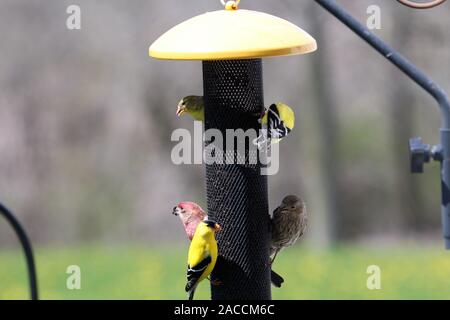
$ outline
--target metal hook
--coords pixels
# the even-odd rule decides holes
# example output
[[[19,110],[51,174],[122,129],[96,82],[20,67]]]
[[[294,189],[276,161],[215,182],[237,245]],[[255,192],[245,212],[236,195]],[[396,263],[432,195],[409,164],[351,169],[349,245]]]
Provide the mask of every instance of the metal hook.
[[[240,0],[231,0],[227,1],[223,0],[220,0],[223,6],[224,5],[228,10],[231,9],[237,9],[240,2]]]
[[[427,2],[419,3],[414,1],[408,0],[397,0],[397,1],[406,6],[417,9],[427,9],[435,7],[444,3],[447,0],[434,0]]]

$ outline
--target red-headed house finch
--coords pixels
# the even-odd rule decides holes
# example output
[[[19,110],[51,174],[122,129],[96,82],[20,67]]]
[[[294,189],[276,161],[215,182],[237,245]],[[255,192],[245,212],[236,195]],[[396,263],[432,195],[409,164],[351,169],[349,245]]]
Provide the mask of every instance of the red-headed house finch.
[[[273,263],[279,251],[294,244],[303,234],[307,225],[307,214],[305,204],[298,196],[290,195],[284,198],[281,204],[273,213],[271,221],[271,235],[270,256],[272,256],[271,264]]]
[[[173,214],[179,217],[183,224],[184,228],[189,240],[192,240],[197,227],[199,223],[205,219],[207,215],[203,209],[197,204],[193,202],[180,202],[173,210]]]
[[[189,239],[192,240],[196,229],[199,223],[205,219],[207,215],[203,209],[197,204],[193,202],[181,202],[176,206],[175,206],[172,212],[174,215],[178,216],[183,224],[184,228]],[[271,282],[275,287],[279,288],[284,281],[284,279],[275,272],[271,270]]]

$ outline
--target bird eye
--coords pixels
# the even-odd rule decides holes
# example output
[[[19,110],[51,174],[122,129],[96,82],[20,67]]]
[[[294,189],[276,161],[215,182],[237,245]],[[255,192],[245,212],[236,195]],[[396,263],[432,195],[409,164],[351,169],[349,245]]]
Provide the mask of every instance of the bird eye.
[[[295,209],[295,206],[291,206],[291,209]]]

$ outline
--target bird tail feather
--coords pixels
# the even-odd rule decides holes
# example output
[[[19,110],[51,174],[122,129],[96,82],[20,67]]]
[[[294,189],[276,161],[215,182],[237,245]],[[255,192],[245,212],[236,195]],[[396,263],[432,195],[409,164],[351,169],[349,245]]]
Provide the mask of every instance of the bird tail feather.
[[[188,293],[189,297],[188,295],[188,300],[193,300],[195,291],[195,289],[193,289],[189,291]]]
[[[276,287],[276,288],[280,288],[284,282],[284,279],[278,274],[272,270],[271,271],[271,281],[272,285]]]

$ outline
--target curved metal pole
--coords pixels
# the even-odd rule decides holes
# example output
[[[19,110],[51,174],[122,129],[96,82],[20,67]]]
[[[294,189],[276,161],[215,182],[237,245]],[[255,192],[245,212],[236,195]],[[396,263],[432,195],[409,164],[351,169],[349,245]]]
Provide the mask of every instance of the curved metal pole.
[[[19,222],[12,213],[12,212],[0,203],[0,214],[3,215],[13,228],[19,239],[24,251],[26,259],[28,274],[29,277],[30,295],[31,300],[38,300],[38,288],[37,283],[36,270],[34,260],[32,247],[30,242],[23,228]]]
[[[429,9],[440,5],[442,4],[447,0],[434,0],[430,2],[426,3],[419,3],[414,1],[408,0],[397,0],[397,1],[406,6],[416,9]]]
[[[437,160],[441,161],[442,199],[442,222],[446,248],[450,250],[450,101],[445,91],[424,73],[399,53],[370,31],[333,0],[314,0],[320,5],[328,11],[343,23],[407,75],[412,80],[419,85],[431,95],[437,102],[440,108],[442,121],[442,127],[440,130],[440,135],[441,145],[438,147],[440,154],[436,156]]]

